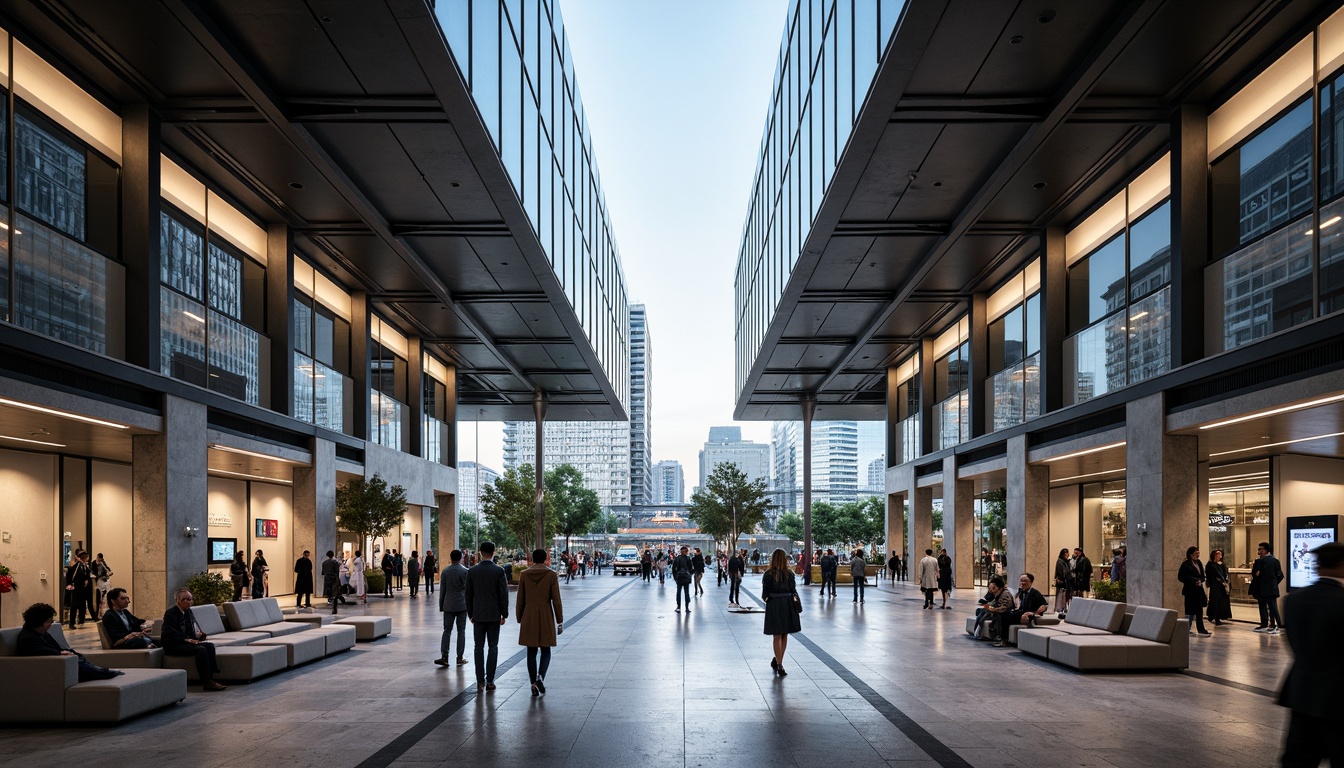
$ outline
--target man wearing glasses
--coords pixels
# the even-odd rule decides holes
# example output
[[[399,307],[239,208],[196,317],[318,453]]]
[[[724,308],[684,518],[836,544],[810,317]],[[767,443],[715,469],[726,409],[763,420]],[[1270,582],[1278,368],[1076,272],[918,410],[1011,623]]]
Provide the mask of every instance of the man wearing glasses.
[[[219,672],[214,644],[207,641],[207,637],[194,620],[191,609],[194,598],[190,590],[183,588],[174,593],[175,605],[167,610],[164,616],[161,638],[166,656],[194,657],[199,678],[205,691],[222,691],[227,687],[213,680],[213,675]]]

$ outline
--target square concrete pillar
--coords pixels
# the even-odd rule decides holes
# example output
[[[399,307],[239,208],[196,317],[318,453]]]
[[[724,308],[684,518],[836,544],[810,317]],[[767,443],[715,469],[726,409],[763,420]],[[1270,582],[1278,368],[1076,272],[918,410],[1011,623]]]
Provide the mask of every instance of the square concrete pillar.
[[[956,586],[969,588],[974,585],[974,565],[977,555],[974,549],[974,483],[957,479],[957,462],[955,456],[946,456],[943,462],[943,499],[944,545],[953,563],[953,581]]]
[[[207,569],[207,410],[206,405],[165,395],[163,410],[163,433],[132,436],[132,579],[133,595],[144,615],[153,616],[171,604],[173,592],[184,585],[188,578]],[[193,535],[187,536],[187,528],[193,529]]]
[[[920,488],[915,486],[913,480],[907,497],[910,505],[908,545],[910,555],[916,563],[924,556],[925,550],[932,547],[932,512],[933,492],[931,488]]]
[[[1134,604],[1164,607],[1181,611],[1184,603],[1176,573],[1187,547],[1198,545],[1198,438],[1194,436],[1176,436],[1166,434],[1164,396],[1160,393],[1126,403],[1126,452],[1127,566],[1127,601]]]
[[[434,544],[434,548],[442,567],[446,567],[450,562],[448,555],[452,550],[458,548],[458,523],[456,505],[456,496],[451,494],[436,494],[438,517],[438,539]]]
[[[1033,465],[1028,462],[1028,446],[1025,434],[1009,438],[1007,445],[1007,495],[1006,524],[1007,573],[1009,586],[1016,584],[1014,579],[1020,572],[1031,572],[1036,578],[1035,587],[1046,595],[1053,590],[1053,562],[1049,544],[1049,468],[1043,465]]]
[[[335,494],[336,477],[335,462],[335,444],[329,440],[314,438],[312,442],[312,465],[295,467],[293,471],[293,494],[294,546],[296,550],[311,549],[316,564],[322,562],[327,551],[336,549]]]
[[[885,532],[889,559],[892,554],[896,554],[904,560],[908,552],[906,541],[906,529],[905,498],[903,494],[888,494],[887,499]]]

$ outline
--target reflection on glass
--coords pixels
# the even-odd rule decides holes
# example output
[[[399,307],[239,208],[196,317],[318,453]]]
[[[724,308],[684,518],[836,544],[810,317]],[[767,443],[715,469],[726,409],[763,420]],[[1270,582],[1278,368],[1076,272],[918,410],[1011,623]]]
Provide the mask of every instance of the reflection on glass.
[[[1344,308],[1344,199],[1323,207],[1320,213],[1320,268],[1319,272],[1320,286],[1320,315],[1328,314]]]
[[[1128,383],[1134,384],[1165,372],[1170,368],[1170,286],[1161,289],[1147,298],[1130,306],[1129,313],[1129,378]]]
[[[969,399],[967,390],[963,390],[935,405],[934,410],[936,446],[933,450],[939,450],[957,445],[970,438],[970,426]]]
[[[201,386],[206,386],[207,380],[205,357],[206,331],[206,311],[203,305],[188,298],[165,286],[160,287],[160,336],[161,372],[174,378]]]
[[[254,405],[259,404],[259,383],[260,337],[257,332],[213,310],[209,314],[209,388]]]
[[[370,441],[397,450],[405,451],[409,447],[404,444],[406,434],[404,428],[409,412],[408,406],[375,389],[370,389]]]
[[[1077,331],[1121,307],[1126,302],[1125,279],[1125,239],[1123,233],[1068,268],[1068,291],[1069,331]]]
[[[1269,496],[1270,464],[1268,459],[1210,468],[1209,474],[1208,504],[1209,548],[1206,558],[1216,549],[1222,549],[1229,570],[1230,594],[1233,602],[1252,605],[1256,602],[1247,592],[1252,562],[1257,558],[1256,547],[1259,542],[1271,540],[1272,509]]]
[[[1129,279],[1131,300],[1137,300],[1170,281],[1171,232],[1170,201],[1160,205],[1131,226],[1129,231],[1130,251],[1130,268]]]
[[[110,314],[120,302],[123,276],[119,265],[23,215],[18,215],[16,231],[12,232],[15,251],[15,322],[20,326],[101,354],[109,354],[109,348],[120,349],[121,322],[109,323]]]
[[[1269,125],[1239,149],[1240,183],[1240,242],[1244,244],[1310,210],[1312,203],[1312,132],[1313,118],[1311,104],[1308,99]]]
[[[1109,579],[1109,567],[1120,547],[1126,546],[1127,524],[1126,484],[1123,479],[1100,483],[1089,483],[1082,485],[1082,540],[1080,545],[1094,564],[1094,582]]]
[[[1069,404],[1079,403],[1126,385],[1125,313],[1119,312],[1065,340],[1064,357],[1066,380],[1066,399]]]
[[[16,191],[15,202],[19,208],[63,233],[81,241],[85,241],[87,164],[84,150],[54,131],[47,129],[45,121],[38,122],[21,113],[15,113]]]
[[[1229,349],[1309,320],[1312,316],[1311,219],[1305,217],[1217,263],[1222,272],[1224,349]]]

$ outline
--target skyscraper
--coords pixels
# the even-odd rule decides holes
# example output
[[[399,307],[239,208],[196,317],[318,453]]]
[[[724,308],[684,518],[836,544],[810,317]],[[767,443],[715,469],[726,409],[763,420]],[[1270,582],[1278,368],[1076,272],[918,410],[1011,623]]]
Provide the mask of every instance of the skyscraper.
[[[472,461],[458,461],[458,485],[457,510],[459,519],[474,516],[479,510],[479,500],[478,489],[482,495],[486,486],[491,484],[499,477],[499,473],[490,468]]]
[[[703,487],[708,477],[717,465],[723,463],[734,463],[747,476],[748,482],[763,478],[768,485],[771,476],[770,463],[770,445],[742,440],[740,427],[711,427],[708,440],[699,455],[700,463],[700,472],[699,487]]]
[[[544,424],[544,469],[551,469],[562,464],[574,465],[584,476],[584,486],[596,492],[605,511],[627,512],[630,505],[630,431],[628,422],[589,422],[555,421]],[[506,469],[534,463],[535,453],[535,422],[504,422],[504,464]]]
[[[860,423],[855,421],[813,422],[812,435],[812,500],[839,503],[854,501],[859,489],[859,447]],[[780,511],[801,511],[803,483],[803,431],[801,422],[775,422],[772,427],[773,471],[773,488]]]
[[[648,374],[651,370],[650,347],[645,306],[641,304],[630,305],[629,318],[631,355],[630,386],[631,418],[629,426],[630,463],[629,467],[630,483],[630,504],[637,507],[656,502],[654,483],[651,471],[652,462],[651,427],[651,383]]]
[[[685,497],[683,468],[679,461],[671,460],[663,460],[654,465],[652,473],[654,480],[654,503],[660,504],[675,503],[684,503]]]

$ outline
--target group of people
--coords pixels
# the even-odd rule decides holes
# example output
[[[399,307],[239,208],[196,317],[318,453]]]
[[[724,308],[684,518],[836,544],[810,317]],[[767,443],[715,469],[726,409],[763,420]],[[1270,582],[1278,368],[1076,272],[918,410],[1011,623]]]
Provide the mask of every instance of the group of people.
[[[923,609],[935,609],[934,600],[935,592],[941,592],[942,603],[940,609],[951,609],[947,604],[949,594],[954,587],[953,572],[953,563],[945,548],[941,548],[936,559],[932,549],[925,549],[925,555],[920,561],[917,568],[917,578],[924,597]]]
[[[90,553],[81,548],[74,551],[64,574],[64,599],[69,625],[72,629],[85,624],[90,618],[95,621],[102,615],[104,602],[109,589],[109,581],[113,574],[101,552],[91,559]]]
[[[1018,589],[1016,596],[1009,590],[1003,577],[995,576],[990,579],[986,594],[980,599],[973,628],[967,633],[979,640],[982,626],[988,622],[990,628],[990,638],[995,640],[994,647],[1002,647],[1008,639],[1008,628],[1013,625],[1031,626],[1033,621],[1044,614],[1048,607],[1048,602],[1042,593],[1034,587],[1035,574],[1023,572],[1018,579]]]
[[[112,648],[117,650],[161,648],[167,656],[193,657],[202,688],[207,691],[219,691],[227,689],[213,678],[219,673],[214,646],[196,622],[191,610],[194,598],[190,589],[179,589],[174,596],[174,605],[165,612],[158,644],[151,635],[152,623],[129,612],[130,598],[125,589],[118,587],[107,591],[107,609],[99,619]],[[50,604],[36,602],[23,612],[23,626],[17,638],[16,651],[19,656],[79,656],[78,673],[80,682],[110,678],[122,673],[118,670],[110,670],[88,662],[80,654],[61,644],[49,633],[57,612]]]
[[[438,564],[432,550],[426,550],[423,561],[416,550],[412,550],[408,559],[396,549],[384,550],[379,566],[384,575],[384,597],[394,597],[393,590],[402,591],[404,578],[408,584],[411,598],[418,598],[423,578],[425,594],[433,594]]]
[[[1069,603],[1073,597],[1086,597],[1091,590],[1092,579],[1094,570],[1090,560],[1081,548],[1074,548],[1071,556],[1068,548],[1062,548],[1057,557],[1054,576],[1055,598],[1055,610],[1062,615],[1067,615]],[[1114,556],[1111,568],[1111,581],[1119,581],[1125,579],[1126,559],[1126,547],[1121,547]]]
[[[1222,549],[1215,549],[1207,562],[1201,562],[1199,547],[1192,546],[1187,549],[1186,558],[1179,567],[1177,577],[1182,586],[1184,612],[1189,620],[1191,633],[1200,636],[1211,636],[1204,623],[1205,616],[1215,627],[1231,619],[1231,587],[1228,570]],[[1284,628],[1277,604],[1284,575],[1281,563],[1273,554],[1269,542],[1260,542],[1257,547],[1257,559],[1252,563],[1249,594],[1256,599],[1260,616],[1259,624],[1253,631],[1277,636]]]
[[[835,597],[838,573],[841,563],[833,548],[826,548],[824,555],[821,549],[816,550],[816,562],[820,565],[821,583],[821,595]],[[863,603],[866,583],[865,559],[863,549],[859,548],[855,550],[849,558],[847,565],[851,574],[853,593],[853,603]]]

